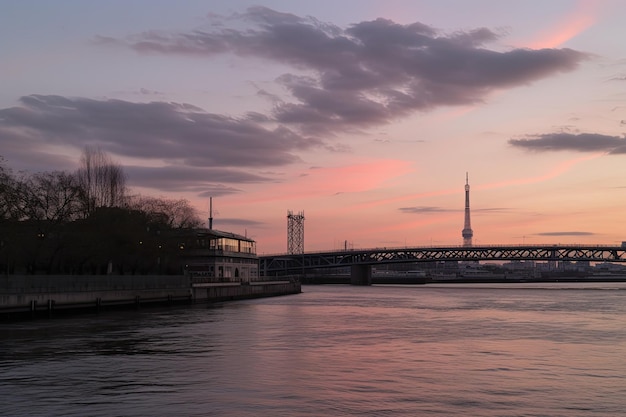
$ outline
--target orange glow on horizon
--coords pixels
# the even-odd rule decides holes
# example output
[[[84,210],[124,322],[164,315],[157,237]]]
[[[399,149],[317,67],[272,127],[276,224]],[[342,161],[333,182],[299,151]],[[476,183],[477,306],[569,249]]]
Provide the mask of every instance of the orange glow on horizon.
[[[597,158],[605,154],[603,153],[597,153],[585,156],[565,161],[557,165],[547,173],[538,176],[522,178],[488,184],[479,185],[472,188],[480,190],[500,188],[517,185],[524,185],[542,182],[558,177],[568,171],[576,165],[583,162]],[[363,208],[388,204],[410,200],[416,200],[424,198],[447,195],[456,194],[460,192],[458,186],[458,188],[431,191],[427,192],[396,197],[382,200],[372,201],[357,205],[357,207]]]

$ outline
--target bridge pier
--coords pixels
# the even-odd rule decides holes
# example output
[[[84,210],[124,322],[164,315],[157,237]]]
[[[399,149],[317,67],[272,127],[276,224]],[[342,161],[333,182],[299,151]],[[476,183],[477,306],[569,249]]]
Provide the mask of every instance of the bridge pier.
[[[371,265],[355,264],[351,266],[350,273],[351,271],[350,277],[350,281],[351,285],[372,285],[371,272]]]

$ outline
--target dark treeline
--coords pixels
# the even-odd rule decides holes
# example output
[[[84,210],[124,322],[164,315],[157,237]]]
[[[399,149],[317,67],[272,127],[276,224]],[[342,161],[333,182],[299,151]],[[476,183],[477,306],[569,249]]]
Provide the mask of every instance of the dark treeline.
[[[126,274],[181,273],[180,243],[171,236],[185,235],[184,231],[199,227],[201,222],[194,210],[186,200],[174,200],[129,194],[123,169],[100,149],[87,148],[83,151],[79,169],[71,173],[62,171],[30,173],[14,173],[0,156],[0,274],[103,274],[107,273]]]

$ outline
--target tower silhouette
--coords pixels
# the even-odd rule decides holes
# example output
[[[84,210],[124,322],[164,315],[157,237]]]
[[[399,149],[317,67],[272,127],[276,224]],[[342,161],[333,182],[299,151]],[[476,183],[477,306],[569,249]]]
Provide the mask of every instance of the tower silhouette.
[[[304,211],[295,214],[289,209],[287,218],[288,220],[288,254],[304,254]]]
[[[470,212],[470,187],[468,179],[468,174],[466,171],[465,199],[465,216],[464,227],[462,231],[463,242],[463,246],[472,246],[473,231],[471,227]]]

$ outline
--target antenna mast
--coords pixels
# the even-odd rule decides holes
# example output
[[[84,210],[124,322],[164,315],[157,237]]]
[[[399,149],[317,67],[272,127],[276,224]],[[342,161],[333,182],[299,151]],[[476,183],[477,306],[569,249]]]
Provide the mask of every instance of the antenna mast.
[[[209,230],[212,230],[213,222],[213,216],[212,201],[212,197],[210,197],[209,217],[208,222],[208,226]]]
[[[472,246],[473,231],[471,227],[470,210],[470,187],[468,179],[468,173],[466,172],[465,197],[465,216],[464,227],[462,231],[463,242],[463,246]]]

